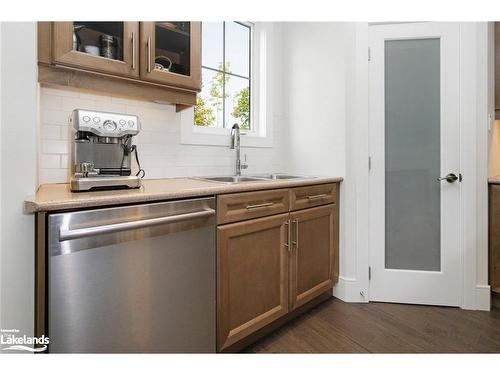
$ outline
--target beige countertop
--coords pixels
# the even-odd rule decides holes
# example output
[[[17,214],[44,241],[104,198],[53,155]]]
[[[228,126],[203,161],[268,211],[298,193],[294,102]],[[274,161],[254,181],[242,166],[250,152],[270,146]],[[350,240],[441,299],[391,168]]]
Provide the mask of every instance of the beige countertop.
[[[26,213],[33,213],[41,211],[51,211],[95,207],[122,204],[185,198],[237,192],[272,189],[336,182],[342,181],[341,177],[319,177],[302,179],[250,182],[233,184],[207,181],[195,178],[175,178],[143,180],[141,188],[135,189],[82,192],[74,193],[70,191],[69,184],[49,184],[41,185],[35,195],[26,199],[24,203],[24,209]]]
[[[500,184],[500,175],[496,176],[495,176],[488,178],[488,183],[491,184]]]

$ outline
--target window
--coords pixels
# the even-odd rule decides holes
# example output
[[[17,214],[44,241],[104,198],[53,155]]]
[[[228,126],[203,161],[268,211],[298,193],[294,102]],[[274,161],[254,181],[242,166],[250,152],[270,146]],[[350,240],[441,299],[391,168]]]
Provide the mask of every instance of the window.
[[[245,130],[241,140],[242,147],[273,147],[273,124],[275,120],[273,103],[274,96],[270,90],[276,77],[272,72],[279,71],[276,48],[278,46],[274,24],[269,22],[202,22],[202,75],[203,85],[202,90],[197,96],[197,104],[193,107],[184,110],[179,113],[181,126],[181,144],[204,145],[227,147],[230,141],[230,130],[234,123],[238,123]]]
[[[198,94],[194,112],[194,127],[217,128],[230,128],[236,123],[243,129],[255,131],[251,116],[251,91],[252,31],[253,25],[245,22],[202,22],[202,91]]]

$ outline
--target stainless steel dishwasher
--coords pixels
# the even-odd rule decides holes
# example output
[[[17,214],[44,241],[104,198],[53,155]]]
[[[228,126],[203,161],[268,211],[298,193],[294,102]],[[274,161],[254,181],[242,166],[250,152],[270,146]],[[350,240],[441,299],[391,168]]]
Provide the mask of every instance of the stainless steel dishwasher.
[[[49,257],[48,268],[48,334],[50,338],[49,351],[55,353],[196,353],[215,352],[216,337],[215,222],[215,198],[207,198],[50,214],[48,220],[49,235],[48,242]]]

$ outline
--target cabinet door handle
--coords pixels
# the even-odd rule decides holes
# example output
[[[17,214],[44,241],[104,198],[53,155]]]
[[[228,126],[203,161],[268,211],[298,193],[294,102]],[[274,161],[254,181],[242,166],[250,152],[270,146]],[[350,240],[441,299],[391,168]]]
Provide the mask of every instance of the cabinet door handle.
[[[135,32],[132,32],[132,70],[135,70],[136,66],[136,39]]]
[[[148,36],[147,41],[147,72],[150,73],[151,71],[151,36]]]
[[[251,205],[247,205],[246,208],[247,210],[259,208],[268,207],[273,205],[275,203],[271,202],[266,202],[264,203]]]
[[[291,229],[290,220],[288,220],[284,223],[287,227],[287,243],[286,241],[285,245],[288,249],[289,253],[291,250],[291,245],[290,247],[291,239]]]
[[[315,200],[322,199],[328,196],[326,195],[328,194],[317,194],[319,195],[315,195],[307,196],[308,201],[309,200]]]
[[[298,249],[299,243],[299,233],[298,235],[299,227],[299,221],[298,219],[294,219],[293,221],[292,219],[292,223],[295,223],[295,241],[292,241],[292,244],[295,245],[295,248]]]

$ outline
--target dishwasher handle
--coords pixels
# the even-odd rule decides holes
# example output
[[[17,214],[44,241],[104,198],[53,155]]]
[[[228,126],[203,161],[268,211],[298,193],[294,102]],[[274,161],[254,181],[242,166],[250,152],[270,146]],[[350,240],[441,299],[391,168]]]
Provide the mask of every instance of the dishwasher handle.
[[[206,210],[194,212],[162,217],[125,222],[78,229],[71,229],[61,228],[59,232],[59,242],[112,233],[127,230],[131,230],[160,225],[168,224],[172,224],[189,220],[199,219],[209,217],[215,215],[215,209],[204,209]]]

